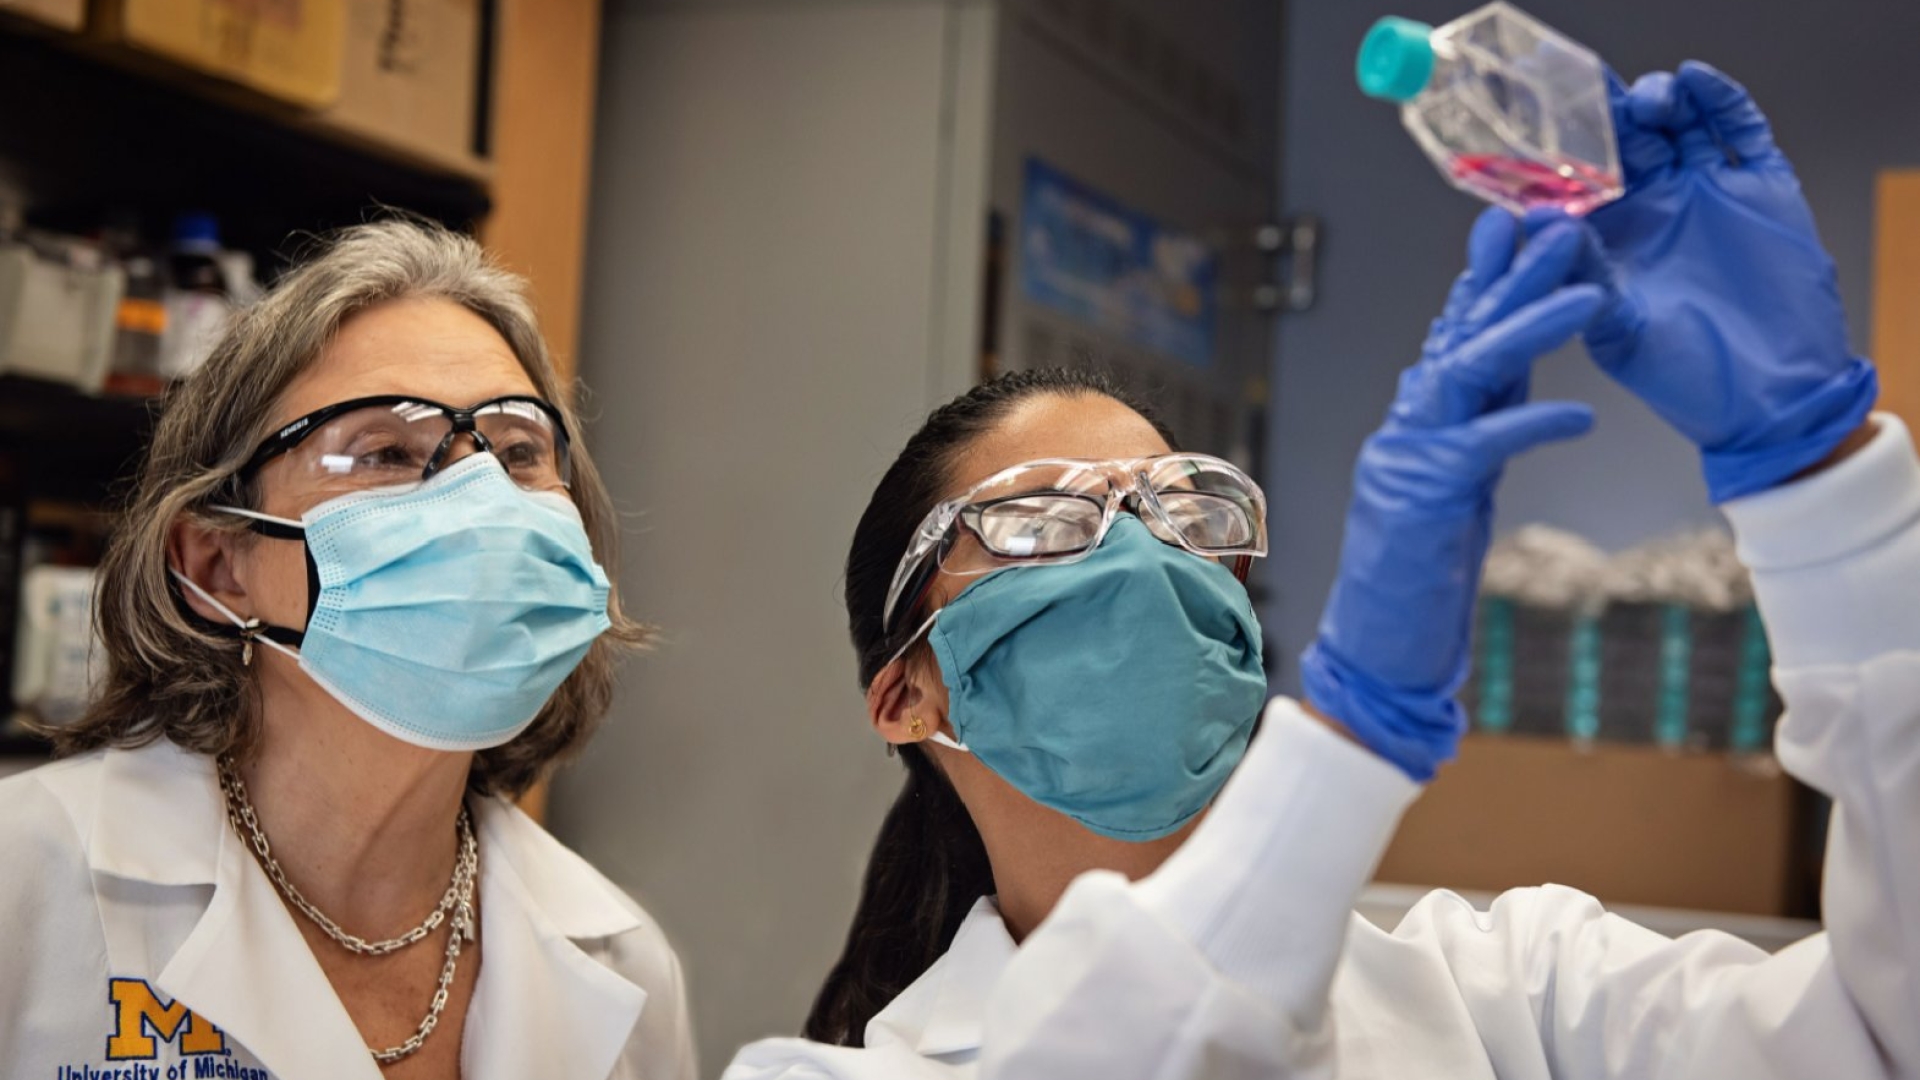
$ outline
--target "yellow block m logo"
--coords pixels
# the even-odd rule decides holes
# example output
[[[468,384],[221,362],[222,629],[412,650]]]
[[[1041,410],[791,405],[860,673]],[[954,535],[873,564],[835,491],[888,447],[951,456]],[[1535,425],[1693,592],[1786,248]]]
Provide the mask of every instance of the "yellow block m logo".
[[[187,1055],[227,1052],[224,1037],[220,1030],[177,1002],[163,1002],[145,980],[134,978],[112,978],[109,983],[110,999],[115,1008],[116,1028],[107,1043],[107,1058],[114,1060],[153,1059],[158,1053],[157,1041],[173,1042],[178,1035],[180,1053]]]

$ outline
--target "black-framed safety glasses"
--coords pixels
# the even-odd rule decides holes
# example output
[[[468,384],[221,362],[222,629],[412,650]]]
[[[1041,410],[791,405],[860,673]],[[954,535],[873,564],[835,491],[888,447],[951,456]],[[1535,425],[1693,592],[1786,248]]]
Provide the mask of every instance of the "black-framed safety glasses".
[[[265,439],[238,473],[240,480],[251,481],[270,463],[285,458],[294,473],[328,489],[355,490],[417,483],[431,478],[446,465],[461,436],[466,436],[477,450],[492,453],[521,488],[552,491],[571,483],[571,443],[561,412],[547,401],[530,395],[505,395],[462,408],[414,396],[377,394],[324,406],[287,424]]]

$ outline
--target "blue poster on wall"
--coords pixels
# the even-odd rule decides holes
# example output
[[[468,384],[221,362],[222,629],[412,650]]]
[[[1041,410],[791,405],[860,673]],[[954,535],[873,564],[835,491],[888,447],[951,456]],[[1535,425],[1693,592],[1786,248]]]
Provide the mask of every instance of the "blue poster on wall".
[[[1197,237],[1177,232],[1061,173],[1034,157],[1026,162],[1019,251],[1021,291],[1028,299],[1132,343],[1202,367],[1212,363],[1215,348],[1219,266],[1217,255]]]

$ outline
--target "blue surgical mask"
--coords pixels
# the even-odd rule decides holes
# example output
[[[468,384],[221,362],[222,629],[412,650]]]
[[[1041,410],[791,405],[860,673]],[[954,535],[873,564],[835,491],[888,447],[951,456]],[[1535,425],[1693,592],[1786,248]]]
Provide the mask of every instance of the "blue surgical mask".
[[[1267,694],[1260,629],[1243,585],[1223,566],[1157,540],[1138,519],[1128,515],[1117,521],[1099,548],[1077,563],[997,571],[971,584],[935,615],[928,635],[949,694],[949,718],[965,750],[1029,797],[1108,837],[1140,842],[1170,835],[1208,805],[1242,757]]]
[[[578,510],[564,493],[523,491],[490,453],[468,456],[416,487],[350,494],[319,504],[294,522],[227,508],[267,525],[268,536],[304,536],[314,591],[304,634],[242,620],[181,574],[176,577],[239,625],[251,649],[255,643],[285,651],[322,688],[370,724],[408,743],[439,750],[479,750],[504,744],[524,730],[609,624],[609,580],[594,559]]]

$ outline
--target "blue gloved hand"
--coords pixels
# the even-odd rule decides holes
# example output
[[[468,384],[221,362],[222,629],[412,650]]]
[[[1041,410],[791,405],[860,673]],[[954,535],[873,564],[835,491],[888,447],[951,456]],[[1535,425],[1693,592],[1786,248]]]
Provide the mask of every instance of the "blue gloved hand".
[[[1301,658],[1307,701],[1416,780],[1430,780],[1438,765],[1454,756],[1466,719],[1454,696],[1466,678],[1474,603],[1491,529],[1492,495],[1507,460],[1529,448],[1583,434],[1592,426],[1592,410],[1576,403],[1525,403],[1532,362],[1578,333],[1602,307],[1604,292],[1595,285],[1562,286],[1591,250],[1589,237],[1572,222],[1548,225],[1515,257],[1518,223],[1502,209],[1483,213],[1469,242],[1469,264],[1432,329],[1420,360],[1403,374],[1388,419],[1363,447],[1357,463],[1337,580],[1325,608],[1317,639]]]
[[[1609,303],[1584,336],[1590,352],[1603,369],[1701,448],[1709,495],[1717,503],[1774,487],[1820,461],[1863,422],[1878,392],[1874,370],[1850,351],[1834,265],[1823,248],[1792,167],[1775,145],[1768,123],[1742,87],[1706,64],[1687,62],[1676,73],[1643,76],[1630,90],[1613,79],[1614,110],[1628,194],[1588,218],[1606,248],[1591,267],[1591,278],[1609,287]]]

